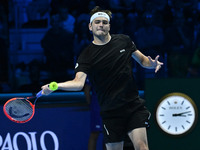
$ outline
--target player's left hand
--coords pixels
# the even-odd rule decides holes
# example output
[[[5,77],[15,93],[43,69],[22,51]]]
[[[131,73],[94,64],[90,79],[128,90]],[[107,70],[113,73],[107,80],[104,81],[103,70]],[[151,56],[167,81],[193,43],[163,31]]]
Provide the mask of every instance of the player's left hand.
[[[159,69],[160,69],[163,64],[162,62],[158,61],[158,58],[161,56],[157,55],[154,60],[149,56],[148,57],[149,60],[152,67],[155,68],[155,73],[157,73]]]

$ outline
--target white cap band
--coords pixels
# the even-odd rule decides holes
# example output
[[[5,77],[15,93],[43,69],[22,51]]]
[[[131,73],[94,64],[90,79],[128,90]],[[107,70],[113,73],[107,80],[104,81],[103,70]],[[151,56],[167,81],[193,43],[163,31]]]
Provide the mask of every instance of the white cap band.
[[[92,23],[93,20],[98,17],[106,17],[104,18],[108,19],[109,23],[110,22],[110,18],[107,13],[103,12],[96,12],[96,13],[92,15],[90,19],[90,23]]]

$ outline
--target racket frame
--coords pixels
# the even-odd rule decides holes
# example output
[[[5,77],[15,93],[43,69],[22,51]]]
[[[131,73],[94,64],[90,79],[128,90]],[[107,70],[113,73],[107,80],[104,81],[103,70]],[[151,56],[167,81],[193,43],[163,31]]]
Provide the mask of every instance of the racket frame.
[[[16,123],[25,123],[31,120],[33,117],[35,113],[35,104],[37,100],[41,95],[42,97],[42,90],[36,94],[36,98],[34,102],[34,104],[29,101],[28,98],[32,98],[30,97],[25,98],[19,97],[10,99],[4,104],[3,108],[4,114],[5,114],[7,118]],[[26,120],[22,121],[19,121],[13,118],[9,115],[8,114],[6,110],[6,105],[10,102],[16,100],[17,99],[21,99],[25,100],[29,103],[32,108],[33,111],[31,116]]]

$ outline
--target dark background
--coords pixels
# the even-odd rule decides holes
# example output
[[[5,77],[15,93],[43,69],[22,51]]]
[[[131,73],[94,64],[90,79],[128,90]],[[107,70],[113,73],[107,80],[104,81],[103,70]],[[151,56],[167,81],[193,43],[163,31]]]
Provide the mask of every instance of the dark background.
[[[4,93],[17,92],[37,92],[41,85],[54,81],[59,82],[74,78],[74,66],[77,58],[81,51],[93,40],[88,30],[88,22],[89,18],[88,14],[93,7],[98,5],[104,9],[110,9],[113,14],[111,22],[111,33],[122,33],[130,36],[140,51],[147,55],[154,57],[158,54],[160,55],[160,61],[164,61],[164,67],[155,75],[153,70],[145,70],[133,61],[133,70],[139,89],[144,91],[145,79],[154,78],[190,78],[199,77],[200,54],[199,49],[200,33],[199,35],[200,19],[199,15],[200,8],[200,4],[198,0],[193,0],[189,1],[183,0],[113,0],[104,1],[96,0],[91,1],[87,0],[22,0],[1,0],[0,5],[0,91]]]
[[[94,6],[98,5],[104,9],[108,9],[112,11],[113,15],[111,22],[111,33],[126,34],[130,36],[140,51],[147,55],[154,57],[159,54],[160,56],[160,61],[164,62],[162,69],[156,74],[151,70],[141,68],[137,63],[133,61],[133,70],[139,90],[143,92],[149,108],[152,114],[151,127],[148,132],[148,136],[150,149],[159,150],[197,150],[199,146],[198,122],[192,132],[183,137],[176,138],[166,135],[160,130],[156,124],[154,115],[155,107],[160,98],[171,92],[183,92],[192,98],[198,107],[199,103],[198,87],[199,83],[200,71],[200,4],[199,0],[95,0],[91,1],[87,0],[0,0],[0,91],[1,95],[0,99],[2,104],[11,97],[22,96],[24,92],[31,94],[39,91],[41,86],[52,81],[62,82],[74,78],[74,68],[76,60],[80,53],[92,40],[91,34],[88,29],[89,12]],[[37,113],[41,113],[41,116],[37,114],[32,123],[22,126],[17,126],[2,115],[3,117],[1,126],[4,130],[0,134],[4,143],[6,134],[10,133],[12,138],[16,132],[22,131],[26,133],[38,131],[38,135],[48,129],[46,120],[46,115],[58,111],[61,117],[56,116],[52,116],[52,119],[47,119],[51,125],[55,117],[59,121],[54,123],[49,128],[60,136],[72,140],[74,145],[69,145],[69,147],[78,146],[78,141],[73,140],[76,136],[72,137],[67,135],[63,136],[62,131],[71,132],[75,124],[78,131],[82,129],[82,122],[86,129],[77,140],[83,141],[79,146],[83,143],[86,150],[89,133],[89,112],[85,102],[83,108],[80,102],[83,98],[83,94],[78,101],[72,102],[62,94],[59,96],[52,95],[50,98],[39,101],[38,109]],[[59,131],[59,123],[69,124],[69,128],[64,128]],[[131,143],[127,139],[126,143],[127,149],[132,149]],[[65,121],[61,120],[67,115],[71,116]],[[38,122],[44,124],[38,129]],[[78,95],[73,93],[71,99]],[[70,103],[76,103],[73,108]],[[0,141],[0,146],[4,145]],[[77,121],[72,120],[76,117]],[[14,95],[11,93],[19,93]],[[52,104],[51,106],[45,104]]]

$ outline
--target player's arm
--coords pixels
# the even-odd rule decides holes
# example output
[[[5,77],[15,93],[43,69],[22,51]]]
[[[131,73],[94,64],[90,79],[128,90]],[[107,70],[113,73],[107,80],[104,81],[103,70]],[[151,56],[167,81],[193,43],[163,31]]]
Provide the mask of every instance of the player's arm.
[[[82,89],[84,86],[87,75],[88,74],[86,74],[83,72],[77,72],[74,79],[69,81],[63,82],[58,83],[58,90],[71,91],[78,91],[82,90]],[[42,87],[42,94],[47,95],[48,95],[53,92],[53,91],[49,89],[48,84],[43,86]]]
[[[138,50],[137,50],[133,52],[132,55],[132,56],[142,67],[150,69],[155,69],[155,73],[162,67],[160,66],[164,64],[163,63],[158,61],[159,55],[157,55],[155,59],[153,59],[149,56],[146,56]]]

